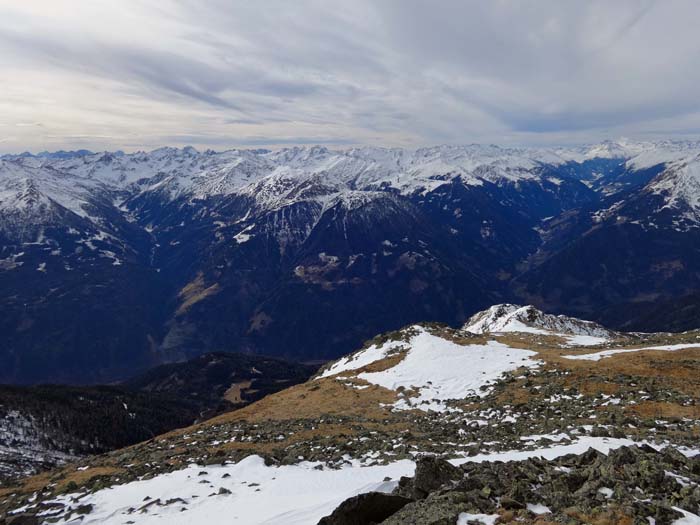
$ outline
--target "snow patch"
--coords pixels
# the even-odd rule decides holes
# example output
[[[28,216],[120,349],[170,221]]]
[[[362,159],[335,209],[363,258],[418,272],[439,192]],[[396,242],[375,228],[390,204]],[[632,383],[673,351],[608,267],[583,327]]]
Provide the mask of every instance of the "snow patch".
[[[602,359],[613,355],[645,351],[675,351],[692,348],[700,348],[700,343],[692,343],[688,344],[664,345],[640,348],[624,349],[612,349],[590,354],[574,355],[564,355],[563,358],[575,360],[598,361]]]
[[[474,394],[485,395],[489,392],[485,387],[498,380],[503,374],[523,366],[531,368],[539,366],[540,362],[531,358],[537,353],[529,350],[513,348],[495,341],[477,345],[460,345],[448,340],[433,335],[420,326],[417,333],[408,343],[409,349],[405,356],[398,364],[384,371],[360,373],[357,377],[371,383],[394,391],[405,390],[418,392],[416,396],[406,395],[395,404],[396,409],[410,409],[417,408],[423,410],[446,411],[447,407],[444,402],[451,399],[461,399]]]
[[[675,510],[683,514],[683,517],[678,519],[674,521],[672,525],[700,525],[700,516],[685,510],[678,507],[671,507]]]
[[[490,515],[486,514],[482,514],[460,513],[458,518],[457,525],[465,525],[473,521],[477,521],[485,525],[494,525],[499,516],[498,514],[494,514]]]
[[[267,466],[260,456],[250,456],[235,464],[220,466],[209,465],[204,469],[194,465],[182,470],[98,491],[81,498],[80,505],[91,504],[95,508],[80,523],[87,524],[120,525],[129,520],[145,525],[167,522],[171,525],[188,525],[194,523],[219,523],[308,525],[329,514],[344,500],[358,494],[373,491],[391,492],[395,483],[381,481],[388,477],[396,481],[402,476],[412,476],[416,465],[408,459],[387,465],[366,467],[350,465],[340,469],[319,469],[320,464],[307,462],[285,466]],[[157,499],[162,505],[154,504],[147,506],[144,512],[129,512],[129,508],[138,509]],[[64,495],[56,500],[67,505],[74,495]],[[58,523],[69,523],[65,520]]]
[[[399,341],[390,341],[380,346],[372,345],[366,349],[356,352],[337,361],[322,373],[318,378],[324,378],[336,375],[341,373],[360,369],[368,365],[386,358],[390,354],[407,347],[407,343]]]
[[[528,503],[527,506],[527,510],[537,515],[551,513],[551,512],[550,508],[542,504],[534,504]]]

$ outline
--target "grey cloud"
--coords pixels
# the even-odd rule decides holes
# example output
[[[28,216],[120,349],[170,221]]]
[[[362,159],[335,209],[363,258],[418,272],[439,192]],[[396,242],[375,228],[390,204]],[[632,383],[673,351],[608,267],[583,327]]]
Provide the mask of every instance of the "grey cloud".
[[[96,149],[182,140],[190,136],[196,144],[224,145],[383,143],[390,145],[472,141],[497,142],[504,137],[531,144],[576,137],[596,141],[611,133],[645,136],[657,130],[679,136],[694,134],[700,126],[700,102],[696,94],[700,79],[700,47],[694,23],[700,16],[700,4],[692,0],[644,1],[633,0],[577,2],[545,0],[535,3],[463,0],[301,1],[271,0],[265,3],[223,0],[125,0],[96,19],[99,4],[75,4],[76,13],[54,19],[21,4],[0,6],[0,79],[13,90],[13,101],[26,92],[62,106],[62,111],[36,110],[32,99],[3,111],[15,131],[24,123],[42,121],[47,134],[21,131],[27,146],[70,148],[79,136],[94,137]],[[55,82],[40,85],[35,79],[39,72]],[[109,31],[113,22],[124,31]]]
[[[350,138],[336,138],[330,139],[325,137],[317,136],[310,137],[306,136],[278,137],[270,135],[260,136],[241,136],[233,137],[183,134],[163,137],[164,139],[173,144],[187,144],[192,145],[209,144],[221,147],[246,146],[267,146],[271,145],[275,146],[294,145],[337,145],[346,146],[358,144],[357,140]]]

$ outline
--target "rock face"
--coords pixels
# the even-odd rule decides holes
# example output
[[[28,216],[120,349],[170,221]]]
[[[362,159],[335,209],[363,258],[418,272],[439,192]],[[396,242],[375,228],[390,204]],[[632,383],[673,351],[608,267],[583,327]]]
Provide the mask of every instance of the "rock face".
[[[436,457],[425,457],[417,462],[415,476],[412,478],[405,477],[401,479],[395,493],[416,500],[425,498],[432,492],[444,487],[448,487],[453,484],[462,479],[463,475],[459,468],[453,466],[446,461]]]
[[[620,144],[571,149],[533,150],[478,146],[444,146],[414,150],[368,148],[334,151],[318,147],[274,151],[234,150],[221,153],[165,148],[146,153],[81,153],[0,157],[0,382],[24,383],[53,382],[87,383],[119,381],[154,366],[216,351],[235,351],[314,361],[338,358],[375,334],[421,321],[440,321],[456,326],[490,305],[510,301],[601,322],[606,326],[648,330],[649,319],[660,319],[654,329],[694,329],[700,276],[697,166],[699,145],[686,143]]]

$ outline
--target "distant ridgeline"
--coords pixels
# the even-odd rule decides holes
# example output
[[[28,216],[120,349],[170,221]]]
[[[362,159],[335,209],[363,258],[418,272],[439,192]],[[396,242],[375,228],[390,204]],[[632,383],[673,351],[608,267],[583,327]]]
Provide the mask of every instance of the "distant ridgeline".
[[[324,361],[351,351],[372,335],[419,321],[441,321],[457,326],[478,310],[506,301],[533,304],[549,312],[570,314],[624,330],[684,330],[697,327],[700,314],[700,144],[684,142],[630,143],[607,142],[587,148],[511,149],[494,146],[442,146],[415,150],[364,148],[335,151],[320,147],[265,150],[198,151],[191,147],[130,154],[77,151],[0,157],[0,383],[94,383],[125,379],[151,367],[215,351],[271,355],[299,361]]]

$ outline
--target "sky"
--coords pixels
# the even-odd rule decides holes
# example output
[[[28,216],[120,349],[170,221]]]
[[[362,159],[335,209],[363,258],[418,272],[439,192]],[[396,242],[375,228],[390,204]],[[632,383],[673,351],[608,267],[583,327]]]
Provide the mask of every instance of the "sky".
[[[508,145],[579,144],[620,137],[639,139],[700,139],[700,2],[694,0],[538,1],[480,0],[317,0],[0,0],[0,152],[78,149],[134,151],[167,145],[217,149],[318,144],[335,146],[370,145],[414,147],[437,144],[492,143]]]

